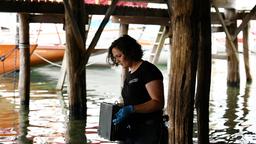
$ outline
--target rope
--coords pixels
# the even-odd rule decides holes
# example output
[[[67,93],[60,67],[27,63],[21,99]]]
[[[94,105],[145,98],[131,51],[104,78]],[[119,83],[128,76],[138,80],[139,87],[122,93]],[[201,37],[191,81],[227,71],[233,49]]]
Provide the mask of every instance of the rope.
[[[42,25],[40,22],[40,25],[37,35],[35,42],[37,45],[39,37],[41,31],[41,27]]]
[[[14,48],[8,51],[9,52],[1,56],[0,56],[0,61],[2,61],[3,73],[5,73],[5,64],[4,63],[7,57],[8,58],[11,55],[11,53],[13,53],[15,51],[15,49],[17,49],[19,47],[16,45]],[[15,61],[15,63],[17,62]],[[16,66],[16,64],[15,65]],[[16,54],[16,53],[15,53]],[[16,55],[15,56],[16,56]]]
[[[59,44],[62,44],[61,38],[57,27],[55,23],[55,28],[58,36],[59,42]]]
[[[12,49],[8,51],[9,52],[5,54],[1,56],[0,57],[0,61],[3,61],[11,55],[11,54],[18,46],[17,45]]]
[[[34,54],[41,59],[50,64],[58,67],[61,67],[61,65],[54,63],[48,60],[34,51],[33,54]]]

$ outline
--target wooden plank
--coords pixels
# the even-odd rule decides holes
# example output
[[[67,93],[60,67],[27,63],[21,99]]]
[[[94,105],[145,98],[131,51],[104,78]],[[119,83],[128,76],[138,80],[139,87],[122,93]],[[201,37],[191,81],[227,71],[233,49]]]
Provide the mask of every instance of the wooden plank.
[[[32,23],[63,23],[64,21],[64,15],[62,14],[42,14],[38,15],[34,14],[31,14],[29,18],[29,22]]]
[[[23,2],[12,2],[14,1],[8,2],[4,1],[0,1],[0,11],[3,12],[20,12],[35,13],[56,14],[64,14],[64,7],[63,3],[49,4],[45,3],[41,3],[29,2],[31,3]],[[163,17],[168,17],[168,13],[167,10],[163,9],[149,8],[133,7],[123,6],[117,6],[114,12],[113,11],[113,15],[132,16],[142,16]],[[88,14],[91,15],[95,14],[96,15],[105,15],[107,11],[110,6],[106,5],[85,4],[85,9]]]
[[[0,11],[3,12],[20,12],[37,13],[64,13],[64,8],[63,3],[49,3],[41,2],[37,2],[31,1],[33,2],[14,1],[0,1]]]
[[[236,30],[234,36],[233,35],[232,39],[234,42],[234,38],[235,40],[237,36],[240,32],[242,30],[246,27],[249,21],[249,19],[250,21],[252,17],[255,16],[256,12],[256,5],[255,5],[252,10],[251,10],[249,14],[248,14],[243,18],[242,22]]]
[[[211,30],[213,33],[216,32],[224,32],[224,30],[222,26],[213,26],[212,25]]]
[[[166,26],[170,25],[170,21],[169,17],[153,17],[137,16],[138,17],[130,16],[113,16],[111,20],[113,20],[111,21],[115,23],[128,24],[142,24],[157,25],[161,25]]]

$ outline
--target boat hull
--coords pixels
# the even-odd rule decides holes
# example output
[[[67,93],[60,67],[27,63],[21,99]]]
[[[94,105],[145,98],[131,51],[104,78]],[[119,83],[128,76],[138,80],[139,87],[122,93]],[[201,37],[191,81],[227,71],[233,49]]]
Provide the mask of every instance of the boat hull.
[[[62,60],[64,55],[65,50],[63,46],[37,46],[36,44],[34,45],[30,45],[30,66],[34,66],[46,64],[49,62],[54,62]],[[19,50],[20,49],[16,48],[16,45],[11,45],[6,44],[6,45],[1,44],[0,47],[0,55],[1,59],[0,64],[0,74],[2,74],[12,72],[19,69],[20,63],[20,57]]]

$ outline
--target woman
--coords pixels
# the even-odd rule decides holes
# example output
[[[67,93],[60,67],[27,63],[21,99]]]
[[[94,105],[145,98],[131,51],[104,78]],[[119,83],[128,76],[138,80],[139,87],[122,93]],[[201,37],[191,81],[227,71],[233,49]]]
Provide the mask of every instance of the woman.
[[[154,65],[142,59],[143,53],[141,46],[137,41],[128,35],[124,35],[113,42],[108,51],[108,62],[113,65],[120,65],[124,68],[128,68],[129,72],[125,79],[124,84],[122,90],[122,95],[124,103],[124,106],[115,114],[115,118],[113,120],[114,125],[122,123],[127,122],[129,131],[125,137],[122,143],[127,144],[157,144],[161,143],[160,138],[162,134],[162,128],[163,124],[162,117],[162,110],[164,106],[163,76],[159,69]]]

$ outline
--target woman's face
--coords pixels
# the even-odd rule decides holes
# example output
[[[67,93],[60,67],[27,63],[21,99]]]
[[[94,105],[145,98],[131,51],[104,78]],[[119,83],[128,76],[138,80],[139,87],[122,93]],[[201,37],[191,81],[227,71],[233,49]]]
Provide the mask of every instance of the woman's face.
[[[115,48],[113,48],[112,51],[112,53],[114,57],[115,58],[117,63],[122,66],[122,67],[127,68],[130,66],[130,62],[126,59],[124,53],[123,55],[123,51],[122,53],[119,49]]]

